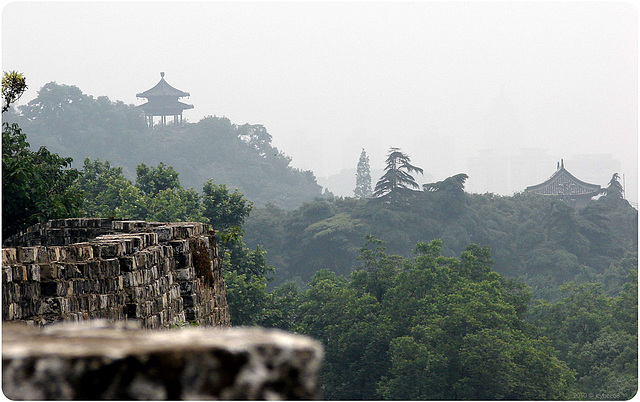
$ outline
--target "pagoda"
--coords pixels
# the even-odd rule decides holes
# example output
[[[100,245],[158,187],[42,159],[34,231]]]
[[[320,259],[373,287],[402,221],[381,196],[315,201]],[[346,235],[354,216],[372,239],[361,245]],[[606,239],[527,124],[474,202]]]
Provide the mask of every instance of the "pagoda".
[[[591,198],[602,193],[601,186],[584,182],[578,179],[565,169],[563,160],[558,163],[556,172],[551,177],[541,184],[527,187],[524,192],[534,193],[557,198],[577,208],[581,208],[587,205]]]
[[[191,109],[195,106],[180,102],[179,98],[191,96],[189,93],[176,89],[167,83],[164,78],[164,72],[160,72],[161,80],[152,88],[135,96],[138,98],[147,98],[147,103],[139,106],[144,112],[149,127],[153,127],[154,122],[153,118],[159,115],[161,124],[166,124],[167,121],[166,116],[173,116],[173,120],[174,124],[181,124],[183,120],[182,112],[187,109]]]

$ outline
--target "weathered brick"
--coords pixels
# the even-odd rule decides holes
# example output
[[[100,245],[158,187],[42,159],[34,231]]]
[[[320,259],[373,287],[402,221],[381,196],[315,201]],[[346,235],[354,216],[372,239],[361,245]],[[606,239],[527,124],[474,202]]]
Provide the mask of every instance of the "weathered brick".
[[[3,266],[15,264],[18,262],[17,257],[17,252],[16,248],[3,248],[2,251],[2,264]]]
[[[138,268],[138,260],[139,260],[137,256],[128,256],[126,257],[122,257],[118,258],[120,271],[124,272],[128,272],[137,270]]]
[[[46,281],[41,283],[41,292],[42,296],[49,297],[66,296],[70,296],[73,291],[73,287],[71,282],[59,281]]]
[[[68,259],[71,261],[84,261],[88,260],[93,259],[94,254],[93,253],[93,247],[88,243],[79,243],[75,244],[68,245]]]
[[[42,264],[44,265],[40,265],[40,274],[41,280],[50,280],[57,279],[59,274],[58,268],[58,264]]]
[[[63,278],[69,280],[75,278],[80,278],[84,277],[83,273],[86,272],[85,264],[81,263],[65,263],[64,266]]]
[[[30,264],[26,266],[27,270],[27,280],[32,281],[40,281],[40,266],[36,264]]]

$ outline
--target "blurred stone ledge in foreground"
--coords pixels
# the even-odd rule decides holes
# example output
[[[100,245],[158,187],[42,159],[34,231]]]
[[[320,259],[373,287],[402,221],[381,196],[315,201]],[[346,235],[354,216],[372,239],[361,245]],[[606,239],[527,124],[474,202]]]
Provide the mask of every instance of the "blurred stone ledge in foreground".
[[[171,330],[146,330],[131,322],[110,323],[104,319],[79,323],[60,323],[41,328],[27,326],[23,324],[4,322],[2,332],[3,356],[2,389],[5,396],[13,400],[72,399],[90,400],[113,399],[162,400],[169,399],[235,399],[252,400],[319,399],[318,374],[322,353],[321,345],[310,338],[281,331],[258,328],[187,328]]]

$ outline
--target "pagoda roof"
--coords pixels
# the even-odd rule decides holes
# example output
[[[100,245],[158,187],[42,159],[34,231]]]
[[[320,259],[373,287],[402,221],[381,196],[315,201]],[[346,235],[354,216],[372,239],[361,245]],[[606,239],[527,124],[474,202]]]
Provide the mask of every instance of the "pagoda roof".
[[[161,72],[161,80],[152,88],[146,91],[137,94],[136,97],[141,98],[164,97],[177,97],[177,98],[190,96],[190,94],[186,92],[177,89],[173,87],[165,81],[164,76],[164,72]]]
[[[193,109],[195,106],[188,104],[175,100],[170,102],[166,102],[151,100],[137,107],[141,108],[147,115],[165,115],[180,114],[184,110],[189,109]]]
[[[551,177],[544,182],[537,185],[527,187],[525,191],[539,194],[566,197],[572,197],[576,196],[587,197],[592,197],[601,193],[601,186],[599,185],[588,183],[578,179],[565,169],[563,162]]]

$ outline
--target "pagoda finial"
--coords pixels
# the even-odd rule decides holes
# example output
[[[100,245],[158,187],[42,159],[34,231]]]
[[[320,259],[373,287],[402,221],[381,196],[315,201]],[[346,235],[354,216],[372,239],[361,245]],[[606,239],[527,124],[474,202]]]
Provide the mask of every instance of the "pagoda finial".
[[[161,78],[163,78],[165,74],[164,72],[160,72]]]

